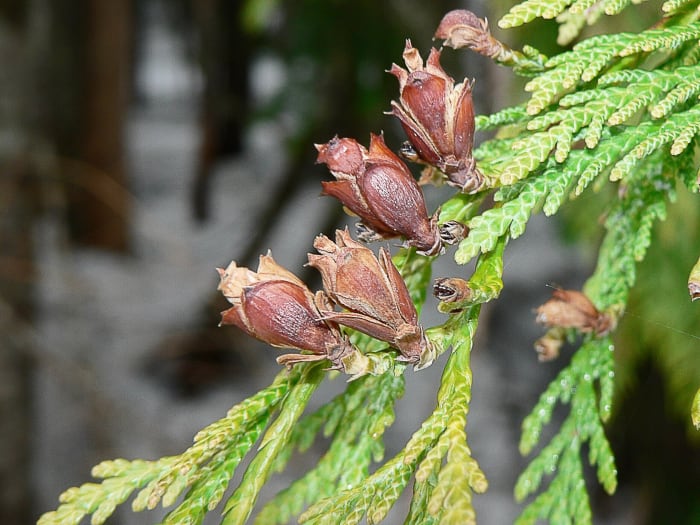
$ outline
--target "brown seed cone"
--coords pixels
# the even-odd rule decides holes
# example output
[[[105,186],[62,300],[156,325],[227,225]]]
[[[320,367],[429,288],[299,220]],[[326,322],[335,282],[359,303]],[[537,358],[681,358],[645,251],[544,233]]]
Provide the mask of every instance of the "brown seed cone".
[[[442,241],[437,223],[437,215],[428,216],[422,191],[403,161],[386,146],[382,136],[371,134],[369,151],[353,139],[336,137],[327,143],[315,146],[319,153],[317,162],[326,164],[337,181],[322,182],[324,195],[336,197],[348,210],[361,218],[361,239],[365,241],[394,238],[400,236],[405,237],[407,245],[416,247],[418,252],[425,255],[434,255],[442,251]]]
[[[398,78],[400,90],[399,102],[393,101],[390,113],[398,118],[407,136],[419,161],[436,167],[446,175],[448,183],[467,193],[473,193],[479,190],[484,182],[484,178],[476,168],[472,153],[475,126],[472,96],[472,82],[465,80],[456,86],[453,79],[442,69],[439,61],[441,52],[433,47],[425,64],[417,49],[407,40],[403,56],[407,70],[393,63],[389,72]]]
[[[538,308],[536,321],[550,327],[574,328],[584,333],[592,332],[599,336],[607,333],[612,328],[612,321],[609,316],[599,311],[586,295],[578,291],[555,289],[552,298]]]
[[[218,288],[233,306],[222,313],[221,325],[235,325],[251,336],[276,347],[309,350],[313,354],[291,354],[280,357],[277,362],[290,366],[295,363],[329,359],[335,368],[343,369],[341,360],[356,349],[344,338],[335,322],[322,319],[321,311],[330,307],[327,297],[321,292],[315,295],[293,274],[277,264],[269,254],[261,257],[258,271],[254,272],[233,262],[225,269],[218,268],[220,279]]]
[[[308,254],[309,264],[321,272],[324,288],[331,300],[348,311],[344,312],[324,311],[324,318],[360,331],[394,346],[401,354],[402,360],[415,364],[426,359],[424,354],[432,350],[422,328],[418,323],[418,315],[405,284],[385,249],[381,249],[378,259],[368,248],[352,239],[346,230],[337,230],[335,242],[320,234],[313,243],[319,254]]]

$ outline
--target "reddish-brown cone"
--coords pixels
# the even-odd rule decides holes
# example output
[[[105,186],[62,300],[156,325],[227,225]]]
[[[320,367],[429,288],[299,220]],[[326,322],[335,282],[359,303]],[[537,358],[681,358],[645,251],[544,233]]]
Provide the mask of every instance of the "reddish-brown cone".
[[[487,20],[478,18],[473,12],[466,10],[453,10],[444,15],[435,33],[434,38],[445,40],[443,45],[457,49],[466,47],[495,60],[503,54],[504,46],[491,36]]]
[[[465,193],[474,193],[482,187],[484,179],[477,169],[472,154],[475,124],[472,97],[472,82],[465,80],[456,86],[453,79],[442,69],[439,61],[441,52],[433,47],[425,64],[417,49],[407,40],[403,56],[408,71],[394,63],[389,72],[399,79],[400,95],[399,102],[393,101],[391,113],[399,119],[418,158],[425,163],[436,167],[446,175],[448,184],[455,186]],[[409,158],[415,155],[408,147]]]
[[[322,182],[324,194],[335,197],[340,200],[347,210],[360,217],[362,222],[358,229],[362,240],[368,241],[384,238],[405,237],[407,245],[416,247],[418,252],[425,255],[434,255],[442,250],[442,242],[436,214],[428,218],[424,198],[419,186],[402,160],[387,147],[382,136],[371,134],[369,152],[354,139],[334,137],[328,143],[316,146],[319,153],[317,162],[326,164],[337,181]]]
[[[337,230],[335,243],[323,235],[316,237],[314,244],[320,255],[308,254],[309,264],[320,271],[326,292],[331,300],[348,311],[344,312],[324,311],[324,318],[360,331],[390,344],[398,350],[402,359],[421,368],[430,364],[434,358],[434,351],[418,322],[417,312],[404,282],[385,249],[381,249],[378,259],[368,248],[352,239],[347,231]]]
[[[588,297],[579,291],[556,289],[549,300],[538,308],[536,321],[549,327],[574,328],[585,333],[592,332],[598,336],[606,334],[612,327],[612,321],[609,316],[599,311],[593,304]]]
[[[289,354],[279,357],[277,361],[288,366],[301,362],[329,359],[335,368],[344,369],[342,360],[355,350],[343,336],[334,322],[322,319],[321,312],[330,308],[327,298],[321,291],[315,295],[293,274],[277,264],[269,254],[260,257],[258,271],[254,272],[233,262],[225,269],[217,268],[221,279],[218,288],[233,306],[222,313],[221,325],[233,324],[248,334],[275,347],[290,348],[309,351],[313,354]]]

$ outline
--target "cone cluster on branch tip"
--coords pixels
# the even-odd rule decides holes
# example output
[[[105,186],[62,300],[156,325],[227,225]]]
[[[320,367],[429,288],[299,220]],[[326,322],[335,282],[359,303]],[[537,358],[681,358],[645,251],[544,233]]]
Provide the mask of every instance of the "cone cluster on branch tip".
[[[310,350],[311,354],[288,354],[278,358],[278,363],[290,366],[296,363],[330,359],[333,368],[343,369],[343,359],[356,350],[341,333],[336,323],[322,319],[322,312],[330,309],[327,297],[321,292],[313,294],[299,278],[276,263],[269,253],[261,257],[257,272],[244,267],[237,267],[234,261],[225,269],[219,268],[220,282],[218,288],[233,306],[222,313],[221,325],[235,325],[249,335],[276,347]]]
[[[280,364],[291,366],[296,363],[328,359],[333,367],[349,374],[360,374],[358,351],[339,330],[339,325],[344,325],[388,343],[400,353],[399,360],[415,365],[419,369],[432,363],[436,352],[418,322],[418,314],[404,282],[386,250],[381,248],[378,259],[371,250],[351,238],[347,230],[337,230],[335,242],[320,234],[313,243],[320,255],[308,254],[309,265],[320,270],[325,290],[312,293],[300,279],[276,263],[270,254],[261,257],[257,273],[233,262],[225,269],[219,268],[220,282],[218,288],[233,306],[222,313],[221,325],[235,325],[251,336],[276,347],[306,350],[311,354],[286,354],[277,359]],[[344,308],[344,312],[334,311],[334,304]]]
[[[318,254],[308,254],[309,265],[321,272],[324,290],[314,294],[295,275],[276,264],[270,255],[261,256],[257,273],[231,263],[227,269],[220,269],[219,289],[234,306],[223,312],[221,324],[234,324],[252,336],[274,346],[311,352],[280,356],[278,362],[286,365],[328,359],[332,367],[352,374],[365,373],[361,352],[339,331],[342,325],[387,343],[399,352],[399,359],[419,369],[433,362],[436,351],[418,321],[417,311],[404,281],[385,248],[380,248],[378,257],[364,245],[352,239],[347,230],[337,230],[335,242],[321,234],[313,241]],[[352,138],[335,137],[324,144],[316,144],[318,162],[326,165],[336,180],[322,182],[323,194],[337,198],[349,213],[359,216],[358,237],[362,242],[403,237],[405,247],[412,247],[423,256],[443,254],[445,245],[461,241],[469,234],[467,226],[453,220],[439,224],[440,209],[429,217],[421,188],[402,159],[387,146],[382,135],[371,134],[369,150]],[[445,182],[468,194],[484,189],[484,177],[478,170],[472,154],[475,125],[472,98],[472,82],[465,79],[458,85],[440,66],[440,51],[433,47],[426,62],[407,39],[403,55],[407,70],[393,63],[389,72],[399,80],[400,100],[391,102],[391,114],[398,118],[409,139],[400,149],[402,156],[426,166],[421,182]],[[541,360],[556,357],[568,327],[600,336],[610,331],[613,321],[609,315],[599,312],[585,294],[568,290],[555,290],[552,298],[537,310],[537,321],[551,328],[536,344]],[[497,53],[486,22],[465,10],[447,13],[435,34],[454,47],[472,47],[485,54]],[[436,280],[432,292],[450,314],[449,306],[468,302],[472,292],[467,281],[455,277]]]
[[[222,313],[222,324],[236,325],[250,335],[274,346],[307,351],[311,353],[283,355],[277,361],[290,366],[296,363],[328,359],[333,367],[353,374],[348,368],[359,352],[339,330],[340,325],[357,330],[389,344],[399,352],[399,360],[412,364],[418,369],[430,364],[437,353],[418,322],[418,315],[405,283],[386,249],[381,248],[378,257],[368,248],[352,239],[347,231],[337,230],[335,242],[322,235],[313,242],[319,254],[309,254],[309,264],[321,272],[325,290],[314,294],[293,274],[276,264],[270,255],[261,256],[257,273],[232,262],[227,269],[219,269],[220,281],[219,288],[233,306]],[[359,217],[358,238],[365,242],[402,237],[405,247],[413,247],[420,255],[433,256],[444,252],[445,246],[459,242],[468,235],[468,227],[456,221],[439,222],[440,209],[429,217],[421,188],[402,159],[387,146],[382,135],[371,134],[369,150],[352,138],[335,137],[325,144],[317,144],[318,162],[326,165],[336,180],[323,182],[323,194],[337,198],[348,212]],[[407,70],[394,64],[389,72],[398,78],[400,91],[399,102],[392,101],[391,114],[398,118],[409,139],[401,148],[402,156],[428,166],[421,182],[446,182],[464,192],[473,193],[482,188],[484,179],[476,167],[472,154],[475,125],[472,98],[472,82],[465,80],[457,85],[439,64],[440,51],[432,49],[425,65],[418,51],[407,40],[403,55]],[[336,312],[334,305],[344,309]]]

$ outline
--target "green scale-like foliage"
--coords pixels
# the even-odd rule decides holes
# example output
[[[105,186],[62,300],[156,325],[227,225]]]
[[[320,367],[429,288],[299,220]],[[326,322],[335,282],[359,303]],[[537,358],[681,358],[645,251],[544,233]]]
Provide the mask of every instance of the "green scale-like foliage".
[[[691,15],[681,14],[648,31],[596,36],[580,43],[571,50],[544,61],[544,71],[530,80],[525,89],[533,93],[529,103],[477,119],[479,129],[501,128],[504,132],[477,148],[474,155],[488,171],[498,204],[470,220],[472,230],[457,251],[458,263],[491,249],[502,235],[521,236],[531,214],[540,210],[551,216],[568,199],[580,195],[592,182],[597,189],[607,180],[620,184],[616,200],[610,203],[605,222],[607,232],[601,246],[596,271],[584,288],[597,307],[616,317],[623,312],[636,277],[636,265],[644,259],[656,221],[665,219],[667,202],[674,201],[677,182],[697,193],[695,149],[700,116],[697,48],[700,26]],[[587,441],[590,463],[597,467],[598,479],[608,493],[616,487],[615,461],[602,427],[611,412],[614,377],[611,340],[588,338],[569,364],[552,383],[523,424],[521,452],[528,455],[534,448],[558,401],[571,406],[570,414],[556,435],[537,455],[518,480],[515,493],[520,501],[539,491],[543,477],[554,474],[551,483],[526,507],[518,523],[534,523],[541,518],[553,523],[591,523],[592,519],[584,483],[581,448]],[[560,15],[571,2],[532,2],[515,7],[502,25],[513,26],[539,16],[550,18]],[[666,3],[663,10],[673,14],[683,7],[681,2]],[[616,2],[616,9],[628,2]]]
[[[466,426],[473,382],[470,354],[482,304],[498,298],[503,286],[503,257],[509,241],[524,234],[531,215],[541,211],[549,217],[582,193],[604,200],[604,234],[595,271],[583,289],[614,330],[626,308],[639,268],[677,191],[698,192],[697,144],[700,127],[700,29],[698,0],[668,0],[661,6],[665,17],[651,29],[635,33],[606,34],[590,37],[551,59],[526,45],[521,52],[511,50],[501,62],[529,79],[526,89],[532,95],[526,103],[476,118],[477,130],[497,130],[496,136],[475,149],[474,156],[487,184],[475,195],[457,194],[441,205],[439,222],[461,221],[470,229],[454,253],[456,263],[465,264],[477,257],[476,268],[466,282],[471,293],[464,301],[438,306],[448,320],[425,331],[438,353],[450,352],[437,393],[437,406],[394,457],[384,461],[383,433],[394,420],[394,405],[404,392],[404,365],[385,344],[349,330],[350,338],[368,358],[368,375],[353,377],[345,390],[312,413],[306,413],[307,403],[326,374],[322,364],[304,364],[280,373],[272,385],[232,408],[228,415],[199,432],[192,447],[181,454],[152,461],[107,460],[94,468],[93,475],[103,480],[66,491],[57,510],[43,515],[40,525],[79,523],[88,514],[94,524],[104,523],[118,505],[133,497],[134,511],[173,506],[162,522],[197,524],[230,493],[223,507],[223,524],[243,524],[257,508],[256,525],[284,524],[296,518],[307,524],[379,523],[413,479],[412,498],[405,524],[476,524],[472,495],[486,490],[488,484],[467,443]],[[516,499],[528,502],[517,523],[589,524],[593,520],[585,480],[583,450],[605,491],[612,494],[618,482],[615,460],[603,427],[613,411],[615,352],[612,333],[585,333],[577,351],[545,391],[523,424],[520,452],[535,455],[515,486]],[[528,0],[516,6],[500,22],[501,27],[513,27],[541,17],[560,21],[560,40],[572,40],[586,24],[640,2],[625,0]],[[284,470],[294,454],[308,450],[320,434],[328,438],[328,448],[310,470],[262,505],[257,497],[269,477]],[[401,249],[394,258],[419,312],[429,290],[433,257],[420,256],[412,249]],[[562,425],[547,443],[539,443],[557,405],[570,407]],[[246,455],[253,456],[238,487],[228,487],[236,469]],[[687,402],[693,423],[700,428],[700,392]],[[676,391],[685,393],[689,382],[700,382],[688,365]],[[690,273],[690,283],[700,283],[699,262]],[[566,335],[573,342],[578,334],[572,327]]]

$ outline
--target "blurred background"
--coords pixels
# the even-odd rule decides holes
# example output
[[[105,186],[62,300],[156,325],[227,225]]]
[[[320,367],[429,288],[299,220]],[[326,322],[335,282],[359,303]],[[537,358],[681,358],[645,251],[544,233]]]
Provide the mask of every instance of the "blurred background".
[[[61,491],[88,481],[91,465],[115,457],[151,459],[185,450],[198,429],[223,416],[229,407],[268,384],[277,372],[277,350],[258,344],[231,327],[217,328],[218,312],[227,306],[216,291],[216,268],[234,260],[255,267],[258,254],[271,248],[276,259],[316,288],[317,276],[303,265],[315,235],[353,222],[332,199],[319,198],[320,182],[330,175],[316,164],[313,143],[324,143],[337,133],[368,143],[369,133],[382,131],[395,150],[403,140],[397,123],[383,113],[398,94],[396,79],[384,72],[400,58],[407,36],[426,55],[439,20],[446,11],[463,6],[496,21],[513,2],[322,0],[0,0],[0,511],[0,524],[32,524],[42,512],[56,508]],[[678,217],[659,230],[662,241],[640,270],[640,281],[649,294],[634,297],[619,338],[620,390],[610,431],[622,481],[613,499],[592,489],[598,524],[700,523],[700,458],[697,439],[688,426],[688,399],[700,382],[697,311],[691,309],[685,290],[686,274],[699,250],[696,214],[688,199],[681,198]],[[475,499],[480,525],[511,523],[521,509],[512,498],[513,483],[527,461],[516,452],[520,424],[543,389],[570,357],[570,348],[554,363],[538,364],[532,344],[542,331],[534,325],[532,310],[550,296],[549,284],[579,288],[593,269],[598,231],[596,200],[588,196],[567,209],[562,223],[536,216],[526,234],[508,248],[503,298],[486,310],[474,352],[474,393],[468,428],[470,445],[491,483],[488,493]],[[509,72],[473,55],[446,50],[442,64],[456,79],[475,78],[475,110],[483,114],[524,99]],[[420,374],[407,373],[406,397],[399,404],[396,424],[387,432],[387,455],[398,451],[432,408],[444,358]],[[515,48],[528,42],[546,53],[556,52],[556,24],[552,21],[498,35]],[[652,23],[660,6],[634,9],[608,23],[638,30]],[[271,495],[310,466],[324,441],[265,489]],[[111,524],[155,523],[165,511],[134,515],[127,509],[116,512]],[[314,398],[315,407],[343,388],[342,378],[325,384]],[[469,275],[443,257],[435,276]],[[449,189],[425,188],[431,209],[448,197]],[[430,304],[422,317],[428,327],[444,320]],[[404,498],[386,522],[401,523],[407,508]]]

